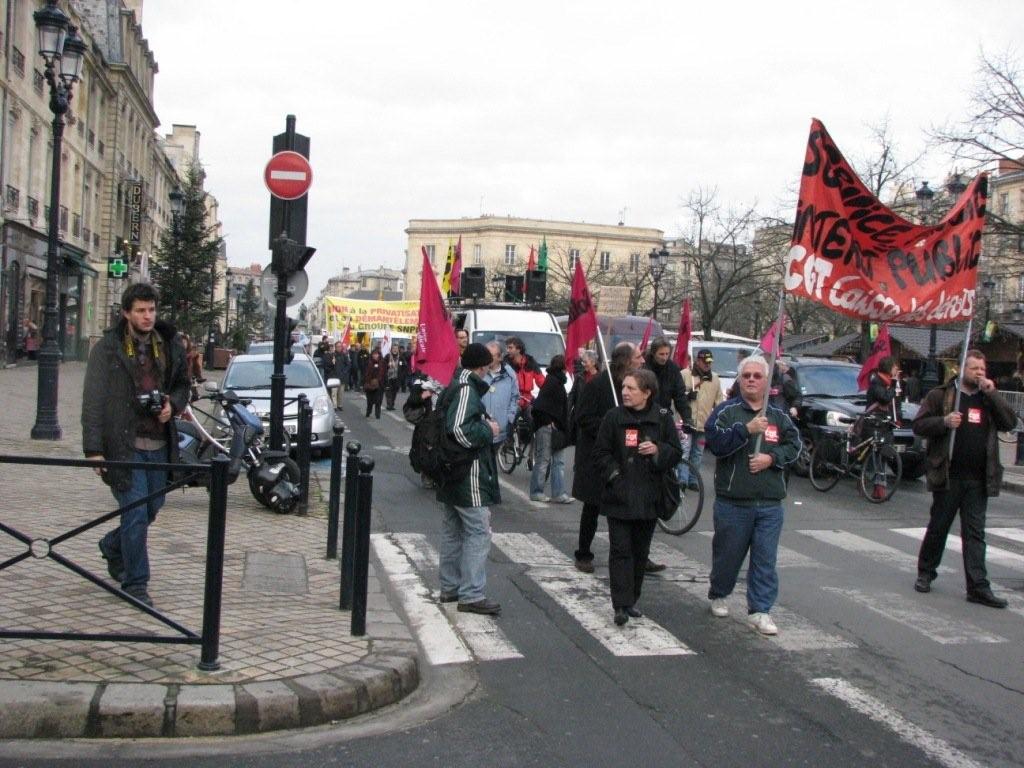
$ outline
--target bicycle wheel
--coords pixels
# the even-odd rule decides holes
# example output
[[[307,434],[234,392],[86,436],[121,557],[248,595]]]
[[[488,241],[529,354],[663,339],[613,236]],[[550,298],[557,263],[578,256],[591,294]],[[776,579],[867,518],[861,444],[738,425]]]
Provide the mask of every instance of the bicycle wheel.
[[[518,436],[513,432],[501,445],[496,457],[497,463],[500,469],[507,474],[511,474],[514,470],[519,462],[517,446],[518,444]]]
[[[1016,444],[1019,432],[1024,432],[1024,421],[1018,417],[1015,425],[1012,430],[1005,432],[998,432],[998,439],[1002,442],[1010,444]]]
[[[698,520],[702,512],[704,497],[704,486],[699,471],[695,470],[688,460],[682,459],[688,468],[688,475],[691,481],[695,480],[697,484],[697,489],[683,489],[681,502],[673,516],[667,520],[657,519],[658,526],[667,533],[674,535],[681,535],[692,529]]]
[[[884,445],[880,447],[873,447],[865,458],[861,469],[859,485],[862,495],[869,501],[873,503],[881,503],[889,500],[896,491],[902,474],[902,461],[899,453],[890,445]]]
[[[841,451],[845,450],[844,445],[833,439],[824,438],[819,440],[814,444],[809,461],[809,478],[812,485],[817,491],[826,492],[835,487],[844,472]]]

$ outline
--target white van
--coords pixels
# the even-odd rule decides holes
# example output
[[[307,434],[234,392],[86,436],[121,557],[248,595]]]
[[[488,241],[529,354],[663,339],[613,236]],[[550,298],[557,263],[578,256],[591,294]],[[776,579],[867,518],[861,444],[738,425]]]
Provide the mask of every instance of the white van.
[[[689,345],[690,361],[694,360],[696,353],[704,348],[711,351],[713,355],[712,369],[719,377],[723,392],[727,393],[732,386],[736,377],[739,361],[758,350],[758,342],[754,341],[741,342],[729,341],[707,341],[702,338],[691,338]]]

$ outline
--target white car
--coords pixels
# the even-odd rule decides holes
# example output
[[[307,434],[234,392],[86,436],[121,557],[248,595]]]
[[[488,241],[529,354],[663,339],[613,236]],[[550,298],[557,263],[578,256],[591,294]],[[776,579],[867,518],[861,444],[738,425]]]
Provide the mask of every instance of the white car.
[[[331,391],[341,385],[337,378],[329,378],[325,383],[312,359],[307,354],[295,354],[293,361],[285,366],[286,386],[285,392],[284,423],[285,431],[293,440],[297,432],[298,394],[305,394],[313,410],[311,447],[315,450],[326,449],[331,445],[335,420],[335,411]],[[269,434],[271,378],[273,371],[273,354],[247,354],[234,357],[229,364],[221,386],[223,390],[233,390],[240,398],[252,400],[250,408],[261,420]]]

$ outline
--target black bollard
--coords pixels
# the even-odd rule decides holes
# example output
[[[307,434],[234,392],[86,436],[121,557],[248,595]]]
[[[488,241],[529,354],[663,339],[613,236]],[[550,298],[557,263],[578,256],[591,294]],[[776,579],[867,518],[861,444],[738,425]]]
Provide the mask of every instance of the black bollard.
[[[1015,466],[1024,466],[1024,431],[1017,432],[1016,442]]]
[[[333,434],[331,452],[331,468],[329,498],[328,537],[326,553],[326,559],[337,559],[337,545],[340,505],[341,481],[341,473],[343,454],[343,444],[344,426],[336,423],[333,428]]]
[[[348,455],[346,463],[344,515],[342,522],[342,537],[341,548],[339,609],[348,611],[352,606],[353,565],[354,555],[354,534],[359,492],[358,474],[360,443],[352,440],[347,446]]]
[[[215,671],[221,667],[218,660],[223,578],[224,553],[226,526],[226,507],[229,465],[230,461],[227,456],[218,455],[212,459],[209,495],[207,544],[201,643],[201,658],[197,668],[203,671]]]
[[[299,393],[297,400],[297,413],[298,417],[297,430],[297,461],[300,472],[299,495],[297,514],[302,515],[307,514],[311,453],[312,425],[312,409],[305,394]]]
[[[359,462],[359,500],[355,528],[354,574],[350,630],[351,636],[363,636],[366,632],[366,620],[372,498],[374,461],[370,458],[362,458]]]

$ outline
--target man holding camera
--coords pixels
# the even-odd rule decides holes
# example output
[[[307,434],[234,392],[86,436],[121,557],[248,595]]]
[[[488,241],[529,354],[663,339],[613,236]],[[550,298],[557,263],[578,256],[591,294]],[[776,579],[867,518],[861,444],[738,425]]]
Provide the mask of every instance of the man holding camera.
[[[83,450],[87,459],[165,464],[177,459],[177,436],[172,417],[188,405],[189,383],[182,346],[174,342],[174,329],[156,321],[158,293],[150,284],[131,284],[122,295],[120,322],[106,331],[89,356],[82,405]],[[147,589],[150,576],[147,546],[147,529],[166,499],[162,494],[122,511],[120,525],[105,535],[98,544],[110,576],[121,583],[122,590],[143,603],[153,606]],[[111,468],[95,470],[111,488],[120,508],[128,507],[167,486],[167,471],[159,470]]]

